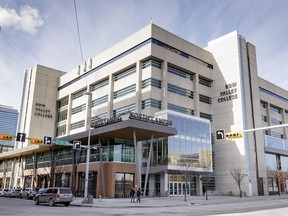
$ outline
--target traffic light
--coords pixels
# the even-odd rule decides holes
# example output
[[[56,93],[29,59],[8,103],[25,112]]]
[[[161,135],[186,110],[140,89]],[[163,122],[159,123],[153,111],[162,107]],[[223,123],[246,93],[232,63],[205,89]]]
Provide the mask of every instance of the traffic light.
[[[39,145],[44,144],[44,140],[39,138],[30,138],[30,144],[34,144]]]
[[[226,134],[226,139],[232,139],[243,138],[243,133],[241,132],[232,132],[230,133],[226,133],[225,136]]]
[[[14,135],[10,134],[0,134],[0,140],[9,141],[13,141],[14,137]]]

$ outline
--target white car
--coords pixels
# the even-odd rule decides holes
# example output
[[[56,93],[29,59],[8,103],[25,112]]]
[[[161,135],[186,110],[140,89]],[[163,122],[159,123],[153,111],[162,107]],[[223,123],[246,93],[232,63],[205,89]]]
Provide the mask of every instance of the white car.
[[[4,196],[7,197],[11,198],[12,197],[20,197],[20,190],[18,189],[8,189],[8,193],[7,191]]]
[[[7,192],[10,190],[6,188],[2,189],[0,191],[0,196],[3,197],[4,197]]]

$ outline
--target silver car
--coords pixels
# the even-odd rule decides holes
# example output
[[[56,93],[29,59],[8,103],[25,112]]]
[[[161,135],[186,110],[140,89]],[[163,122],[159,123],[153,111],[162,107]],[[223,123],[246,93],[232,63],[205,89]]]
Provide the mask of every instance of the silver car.
[[[8,192],[6,192],[4,196],[7,197],[11,197],[9,198],[14,197],[20,197],[20,190],[18,189],[9,189]]]
[[[50,205],[48,206],[53,206],[55,204],[63,204],[68,207],[73,200],[73,195],[71,190],[69,189],[71,188],[57,187],[50,187],[43,191],[44,192],[40,194],[36,194],[34,198],[35,204],[38,205],[41,203],[47,203]]]
[[[20,198],[23,199],[21,198],[33,199],[34,196],[38,193],[39,189],[40,188],[25,188],[27,189],[23,189],[20,194]]]

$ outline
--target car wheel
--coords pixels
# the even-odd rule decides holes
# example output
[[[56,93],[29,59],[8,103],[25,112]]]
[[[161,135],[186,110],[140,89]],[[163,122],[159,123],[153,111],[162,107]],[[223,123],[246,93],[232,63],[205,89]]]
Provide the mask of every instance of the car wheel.
[[[63,204],[68,207],[70,204],[70,202],[66,203]]]
[[[54,202],[52,198],[50,198],[49,201],[49,206],[54,206]]]
[[[38,205],[39,205],[39,199],[37,198],[35,198],[35,204]]]

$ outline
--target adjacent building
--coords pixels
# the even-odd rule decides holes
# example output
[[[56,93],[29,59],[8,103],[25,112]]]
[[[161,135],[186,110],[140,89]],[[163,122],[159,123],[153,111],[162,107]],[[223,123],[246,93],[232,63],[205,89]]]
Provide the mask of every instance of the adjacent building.
[[[13,139],[17,129],[18,115],[18,111],[12,107],[10,106],[0,105],[0,135],[1,137],[7,135],[13,135]],[[0,139],[0,153],[8,151],[14,149],[15,140],[14,139],[10,140]]]
[[[248,195],[265,195],[287,191],[287,129],[279,126],[287,122],[288,105],[287,91],[257,76],[256,48],[236,31],[209,42],[207,47],[201,48],[153,24],[150,24],[102,53],[88,60],[68,73],[38,65],[26,71],[23,92],[18,131],[26,134],[26,142],[18,142],[14,151],[0,154],[0,177],[3,186],[29,186],[46,187],[54,185],[71,187],[77,196],[84,196],[85,181],[89,181],[89,193],[95,196],[120,197],[129,196],[130,187],[140,187],[146,195],[176,196],[189,195],[201,195],[206,192],[221,195],[239,195],[238,187],[230,173],[234,170],[239,170],[246,175],[242,182],[242,190]],[[241,138],[227,139],[225,134],[231,132],[241,134]],[[89,160],[89,178],[86,179],[86,164]],[[248,130],[254,128],[264,128],[256,131]],[[73,147],[73,143],[82,144]],[[269,127],[277,124],[279,127]]]

